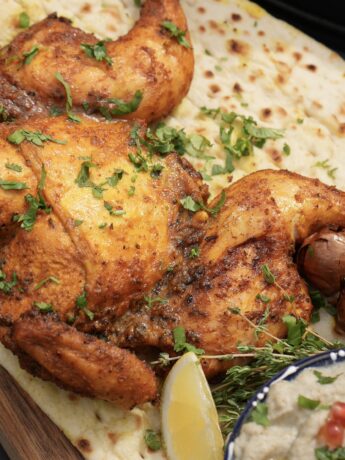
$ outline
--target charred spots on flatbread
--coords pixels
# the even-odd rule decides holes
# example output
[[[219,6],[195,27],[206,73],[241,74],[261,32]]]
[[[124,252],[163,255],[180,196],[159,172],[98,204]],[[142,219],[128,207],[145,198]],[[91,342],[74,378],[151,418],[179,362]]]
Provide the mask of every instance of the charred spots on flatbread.
[[[307,64],[306,67],[306,69],[312,72],[316,72],[317,68],[318,67],[314,64]]]
[[[227,41],[227,47],[228,51],[232,54],[236,54],[244,56],[248,55],[250,50],[250,46],[246,43],[237,39],[231,39]]]
[[[219,93],[221,90],[220,86],[217,84],[212,84],[208,86],[210,87],[209,88],[212,93],[215,94]]]
[[[272,115],[272,109],[271,109],[267,107],[262,109],[261,108],[260,114],[259,116],[261,120],[266,121],[270,119]]]
[[[77,443],[78,448],[83,452],[87,453],[91,453],[92,452],[92,448],[91,444],[89,440],[84,438],[82,438],[78,440]]]
[[[206,70],[204,73],[204,76],[207,78],[212,78],[214,77],[214,73],[210,70]]]
[[[240,14],[236,13],[232,13],[231,16],[232,21],[237,22],[241,21],[242,17]]]

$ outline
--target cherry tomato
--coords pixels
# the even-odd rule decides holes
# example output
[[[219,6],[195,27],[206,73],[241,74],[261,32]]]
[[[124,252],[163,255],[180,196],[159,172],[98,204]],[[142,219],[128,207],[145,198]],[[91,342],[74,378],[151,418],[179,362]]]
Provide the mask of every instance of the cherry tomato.
[[[329,448],[334,449],[342,446],[344,437],[344,430],[343,426],[336,421],[332,420],[333,419],[328,419],[325,423],[320,429],[318,435],[318,439],[322,442],[326,444]]]
[[[342,424],[343,427],[345,427],[345,403],[341,402],[338,402],[334,403],[331,409],[330,415],[330,419],[335,420]]]

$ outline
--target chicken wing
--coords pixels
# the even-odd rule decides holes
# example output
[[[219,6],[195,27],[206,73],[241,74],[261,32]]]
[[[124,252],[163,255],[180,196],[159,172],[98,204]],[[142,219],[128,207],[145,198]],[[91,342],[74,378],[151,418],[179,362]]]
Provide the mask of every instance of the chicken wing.
[[[185,329],[188,342],[204,350],[209,355],[221,355],[236,351],[238,343],[261,345],[269,337],[263,332],[257,340],[255,333],[255,327],[265,315],[267,332],[281,338],[287,333],[281,318],[288,313],[309,320],[312,306],[306,285],[299,275],[293,259],[295,246],[311,233],[328,224],[345,227],[345,194],[316,180],[309,179],[286,171],[261,171],[243,178],[226,190],[226,202],[217,217],[210,220],[208,229],[200,245],[200,257],[185,270],[181,270],[166,285],[155,290],[155,294],[166,299],[165,304],[156,304],[149,310],[137,306],[129,311],[112,326],[114,342],[121,346],[132,347],[152,346],[171,352],[174,344],[172,331],[179,325]],[[224,368],[224,363],[206,361],[204,365],[210,376]]]
[[[100,42],[95,36],[74,28],[68,20],[52,15],[21,33],[5,48],[0,52],[0,73],[9,83],[0,87],[0,100],[11,117],[16,117],[20,113],[29,115],[32,111],[32,97],[37,101],[36,111],[42,111],[42,106],[63,108],[66,98],[65,87],[55,76],[58,71],[70,87],[74,107],[87,107],[90,112],[100,111],[107,116],[119,116],[123,118],[133,118],[151,121],[167,115],[182,99],[187,93],[193,76],[194,60],[186,20],[178,0],[147,0],[143,7],[140,19],[129,33],[116,41],[104,41],[102,46],[106,51],[106,59],[100,60],[100,55],[96,53],[98,61],[92,53],[92,48]],[[175,25],[181,37],[185,37],[182,45],[162,23]],[[128,103],[132,100],[134,105],[124,110],[114,98]],[[26,93],[26,97],[17,97],[11,85]],[[28,61],[26,53],[33,51],[32,59]],[[87,54],[84,45],[89,45]]]
[[[128,351],[121,349],[89,335],[83,334],[51,315],[41,315],[36,312],[25,316],[15,323],[11,333],[11,342],[7,342],[11,348],[15,342],[17,349],[13,349],[19,356],[22,366],[41,378],[55,382],[62,387],[86,396],[92,396],[96,395],[100,398],[114,403],[125,408],[130,408],[140,403],[155,400],[158,392],[157,381],[153,371],[142,361]]]

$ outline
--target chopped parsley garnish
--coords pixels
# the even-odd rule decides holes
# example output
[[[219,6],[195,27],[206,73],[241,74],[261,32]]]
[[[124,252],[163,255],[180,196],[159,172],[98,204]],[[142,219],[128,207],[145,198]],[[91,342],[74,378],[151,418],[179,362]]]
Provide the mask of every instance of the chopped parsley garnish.
[[[322,446],[324,447],[319,447],[314,450],[316,460],[344,460],[345,458],[345,447],[335,448],[337,449],[331,449],[326,446]]]
[[[176,38],[177,42],[181,45],[187,48],[191,48],[191,46],[187,39],[185,38],[186,32],[177,27],[173,22],[166,20],[161,23],[161,26],[165,29],[170,33],[171,37]]]
[[[34,290],[38,290],[39,289],[47,283],[50,282],[57,284],[60,284],[60,280],[57,277],[53,276],[48,276],[50,277],[45,278],[35,285]]]
[[[287,342],[292,346],[299,346],[303,339],[303,335],[307,327],[307,323],[302,319],[297,319],[292,315],[285,315],[282,319],[284,323],[288,330],[287,338]]]
[[[0,120],[5,121],[7,121],[9,119],[9,115],[5,107],[1,104],[0,105]]]
[[[4,292],[5,294],[9,294],[13,288],[15,286],[16,286],[18,281],[17,278],[16,272],[13,272],[12,275],[12,281],[6,281],[6,275],[1,269],[0,272],[0,290]]]
[[[87,187],[91,187],[94,185],[93,184],[90,179],[90,168],[95,167],[96,167],[96,164],[92,163],[92,161],[88,160],[87,161],[83,161],[81,165],[80,170],[76,179],[75,182],[80,188]]]
[[[283,147],[283,151],[286,156],[289,156],[291,152],[291,150],[290,146],[286,143],[284,143]]]
[[[153,164],[152,168],[151,166],[151,171],[150,173],[151,177],[155,178],[156,180],[160,175],[165,166],[159,163],[155,163],[157,164]]]
[[[32,304],[42,312],[46,313],[54,311],[53,310],[53,305],[45,302],[38,302],[36,301]]]
[[[76,307],[82,310],[88,318],[88,319],[92,321],[94,318],[94,313],[90,310],[88,309],[87,305],[87,299],[86,292],[84,289],[81,295],[77,297],[76,302]]]
[[[338,168],[334,167],[334,168],[329,164],[329,160],[327,159],[325,160],[316,162],[314,166],[317,167],[321,168],[325,170],[326,170],[327,174],[330,178],[335,179],[335,172],[336,172]]]
[[[134,2],[135,6],[136,6],[140,8],[141,6],[141,0],[134,0]]]
[[[147,429],[145,432],[144,437],[145,442],[148,448],[152,451],[156,451],[160,450],[162,445],[160,436],[158,433],[151,429]]]
[[[322,385],[330,384],[337,380],[337,378],[342,374],[339,374],[333,377],[331,376],[327,376],[323,374],[319,371],[316,370],[312,373],[316,376],[318,383],[320,383]]]
[[[122,178],[124,173],[124,170],[122,169],[115,169],[114,173],[109,177],[106,179],[106,183],[112,187],[115,187]]]
[[[18,172],[22,172],[22,166],[19,165],[14,163],[8,163],[8,161],[5,165],[6,168],[10,170],[12,170]]]
[[[303,124],[304,120],[305,119],[299,118],[297,118],[296,122],[299,124]]]
[[[224,190],[222,190],[221,195],[219,199],[215,205],[211,208],[210,208],[206,206],[202,203],[198,201],[195,201],[191,196],[187,196],[184,198],[180,200],[180,202],[184,208],[185,209],[194,212],[196,212],[200,210],[204,210],[208,213],[214,216],[219,213],[220,210],[223,206],[226,200],[226,195]]]
[[[302,395],[299,395],[297,401],[298,406],[309,410],[314,410],[320,406],[320,400],[316,400],[310,399]]]
[[[19,27],[25,29],[29,27],[30,23],[30,19],[27,13],[25,12],[21,12],[19,16]]]
[[[56,72],[55,74],[55,78],[62,84],[65,90],[66,96],[66,112],[68,117],[71,121],[78,122],[78,123],[81,121],[79,117],[75,115],[72,111],[73,103],[70,86],[64,79],[60,72]]]
[[[194,345],[187,343],[186,338],[185,330],[183,327],[179,326],[173,329],[174,347],[174,351],[177,352],[193,352],[197,355],[201,355],[205,353],[203,349],[196,348]]]
[[[267,264],[263,264],[261,268],[265,281],[269,284],[274,284],[276,280],[275,276],[273,274]]]
[[[197,258],[200,256],[200,248],[197,246],[193,246],[195,247],[192,247],[189,253],[189,257],[192,259]]]
[[[121,99],[115,98],[108,98],[103,100],[102,102],[106,102],[107,104],[114,105],[114,107],[102,105],[98,107],[99,112],[103,115],[106,119],[111,120],[113,116],[119,116],[135,112],[138,108],[143,98],[143,94],[141,90],[137,90],[131,100],[127,102]]]
[[[78,219],[74,219],[73,223],[74,227],[77,227],[83,224],[84,220]]]
[[[103,229],[107,227],[107,223],[102,223],[98,225],[99,230],[100,229]]]
[[[321,293],[321,292],[314,288],[310,286],[308,286],[309,291],[309,295],[311,299],[314,308],[313,309],[312,318],[311,316],[311,321],[313,324],[319,321],[320,319],[320,309],[322,308],[326,310],[328,314],[332,316],[336,316],[337,312],[336,307],[329,303],[327,299]]]
[[[52,106],[49,111],[50,115],[51,116],[55,117],[60,115],[63,114],[63,109],[60,109],[62,108],[56,106]]]
[[[270,424],[268,417],[268,405],[265,403],[258,402],[255,408],[252,410],[251,415],[251,420],[256,423],[267,428]]]
[[[27,65],[31,63],[33,59],[38,53],[39,51],[39,47],[36,45],[32,47],[30,51],[24,52],[23,51],[23,56],[25,57],[24,61],[24,65]]]
[[[11,143],[18,145],[22,143],[23,141],[27,141],[32,143],[37,146],[43,146],[43,143],[48,141],[62,145],[66,144],[66,141],[60,140],[54,138],[49,135],[44,134],[40,131],[31,131],[23,129],[18,129],[20,130],[16,130],[7,137],[7,140]]]
[[[27,231],[31,231],[36,221],[38,211],[43,210],[47,214],[51,213],[51,208],[46,203],[42,193],[44,186],[46,175],[45,167],[42,165],[41,173],[41,177],[38,186],[38,193],[36,198],[30,194],[25,195],[25,199],[29,206],[28,210],[23,214],[18,214],[13,216],[13,222],[21,222],[21,228]]]
[[[127,190],[128,196],[133,196],[135,193],[135,186],[131,185],[128,190],[128,192]]]
[[[152,307],[155,303],[166,304],[167,302],[167,300],[163,298],[159,297],[145,296],[144,299],[147,304],[148,308],[152,308]]]
[[[107,210],[111,216],[121,216],[125,214],[127,213],[122,209],[114,209],[112,205],[110,203],[106,202],[104,202],[104,206]]]
[[[0,179],[0,188],[2,188],[4,190],[23,190],[28,188],[26,183],[13,181],[4,180]]]
[[[105,44],[106,40],[101,40],[103,41],[100,41],[95,44],[81,44],[81,49],[85,52],[88,57],[96,59],[98,61],[103,61],[103,60],[110,66],[112,66],[113,62],[110,56],[108,55],[107,50]]]
[[[212,170],[212,175],[224,174],[233,172],[235,168],[233,162],[247,156],[252,155],[254,147],[263,148],[267,139],[280,139],[283,135],[283,131],[278,129],[259,127],[254,119],[234,112],[225,112],[220,109],[210,109],[206,107],[201,107],[201,114],[211,118],[219,122],[219,138],[224,150],[225,156],[225,161],[224,166],[217,164],[213,165]]]

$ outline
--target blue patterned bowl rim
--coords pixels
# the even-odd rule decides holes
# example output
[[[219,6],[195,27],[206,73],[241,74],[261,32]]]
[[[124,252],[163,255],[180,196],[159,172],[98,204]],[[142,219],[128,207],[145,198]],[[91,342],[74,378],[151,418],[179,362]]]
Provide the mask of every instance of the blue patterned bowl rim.
[[[338,362],[345,361],[345,348],[335,350],[331,350],[299,360],[290,365],[278,373],[259,389],[255,394],[248,402],[244,410],[237,421],[231,434],[226,442],[224,460],[235,460],[234,449],[234,445],[235,439],[239,436],[242,426],[250,415],[252,409],[256,406],[258,402],[263,402],[266,398],[268,394],[270,386],[275,383],[282,380],[294,380],[300,372],[309,367],[319,367],[328,366]]]

